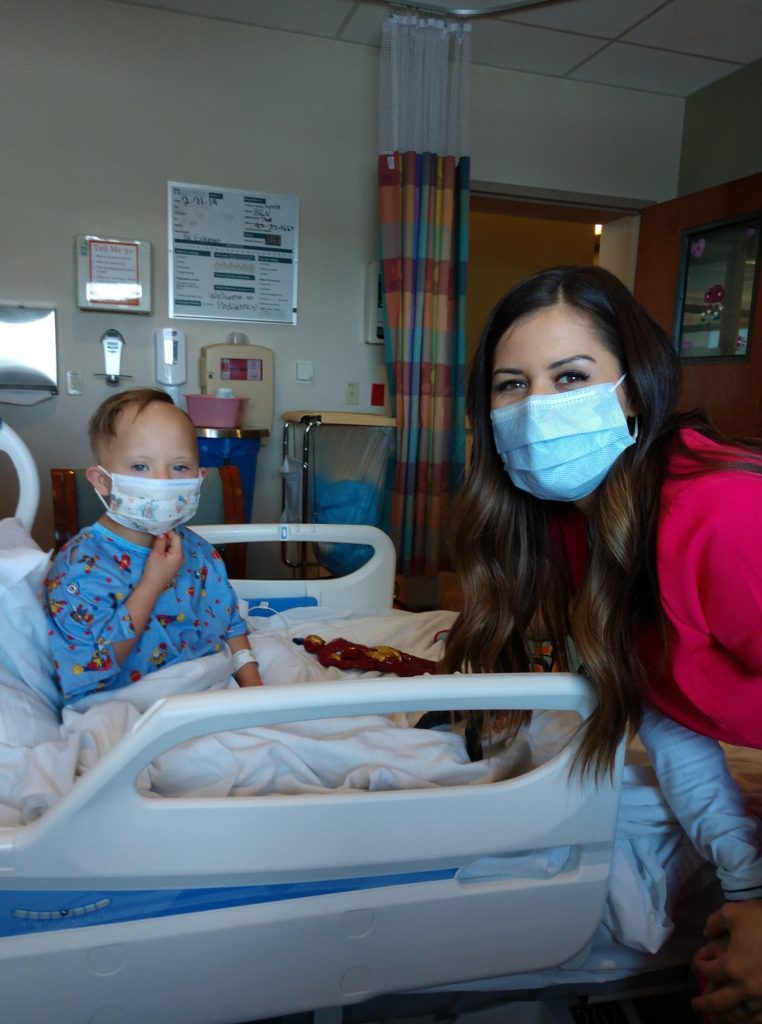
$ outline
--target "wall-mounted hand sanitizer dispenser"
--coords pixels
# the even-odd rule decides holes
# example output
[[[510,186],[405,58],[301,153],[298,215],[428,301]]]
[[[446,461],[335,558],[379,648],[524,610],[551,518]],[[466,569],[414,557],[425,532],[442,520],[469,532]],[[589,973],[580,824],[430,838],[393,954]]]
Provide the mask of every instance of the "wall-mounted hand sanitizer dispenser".
[[[235,397],[247,399],[241,430],[265,430],[270,434],[272,430],[274,407],[274,356],[272,350],[261,346],[240,343],[210,345],[201,348],[199,370],[201,392],[211,395],[217,395],[220,389],[229,389]],[[266,444],[266,436],[261,442]]]
[[[185,333],[181,330],[170,328],[166,328],[156,331],[154,336],[155,352],[155,377],[162,389],[169,393],[176,405],[180,405],[180,387],[186,380],[186,340]]]
[[[183,331],[172,328],[165,328],[155,332],[155,376],[158,383],[169,385],[180,385],[186,382],[186,339]]]
[[[101,338],[101,343],[103,348],[106,383],[110,386],[118,386],[121,376],[121,361],[124,339],[117,329],[108,329]]]

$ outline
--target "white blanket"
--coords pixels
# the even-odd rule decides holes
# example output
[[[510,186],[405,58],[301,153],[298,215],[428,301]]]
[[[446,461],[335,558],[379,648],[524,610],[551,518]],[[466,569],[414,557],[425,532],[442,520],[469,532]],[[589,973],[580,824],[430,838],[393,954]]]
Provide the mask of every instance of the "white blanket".
[[[159,756],[142,774],[137,784],[143,791],[165,796],[202,796],[215,797],[325,791],[343,788],[375,790],[486,783],[526,769],[529,763],[528,744],[520,742],[500,756],[475,763],[469,761],[462,737],[455,732],[412,728],[419,715],[367,715],[225,732],[193,739]],[[106,692],[62,710],[62,722],[40,742],[44,729],[37,729],[35,745],[0,744],[0,825],[13,825],[33,820],[71,787],[76,779],[94,765],[159,697],[235,685],[230,676],[230,658],[220,654],[161,670],[116,694]],[[260,626],[255,646],[266,686],[342,677],[338,669],[322,669],[316,658],[291,642],[282,630]],[[394,616],[394,626],[416,647],[415,633],[425,638],[424,654],[436,653],[433,638],[442,621],[441,613],[428,623],[424,617]],[[383,625],[388,639],[392,622],[388,617],[358,621],[342,634],[376,636],[377,623]],[[361,673],[345,673],[347,680]]]

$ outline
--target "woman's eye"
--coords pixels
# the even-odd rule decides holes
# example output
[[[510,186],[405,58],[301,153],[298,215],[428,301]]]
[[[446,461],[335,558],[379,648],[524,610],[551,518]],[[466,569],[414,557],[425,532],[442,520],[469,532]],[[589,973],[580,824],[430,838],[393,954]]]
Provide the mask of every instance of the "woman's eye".
[[[557,384],[565,385],[565,386],[577,384],[588,380],[588,375],[584,373],[580,372],[569,371],[561,375],[557,378]]]
[[[525,381],[517,379],[509,379],[500,381],[496,386],[495,389],[498,393],[503,393],[517,391],[526,389],[527,385]]]

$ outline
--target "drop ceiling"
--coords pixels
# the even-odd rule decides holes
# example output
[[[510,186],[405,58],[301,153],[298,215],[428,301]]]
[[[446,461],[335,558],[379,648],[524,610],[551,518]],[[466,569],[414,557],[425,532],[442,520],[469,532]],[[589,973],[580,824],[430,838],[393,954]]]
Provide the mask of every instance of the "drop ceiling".
[[[384,22],[392,10],[405,6],[435,13],[445,9],[474,12],[468,19],[472,27],[472,63],[481,65],[674,96],[683,98],[762,58],[762,0],[545,0],[541,2],[481,0],[432,0],[428,3],[402,5],[386,0],[114,0],[120,3],[378,47]]]

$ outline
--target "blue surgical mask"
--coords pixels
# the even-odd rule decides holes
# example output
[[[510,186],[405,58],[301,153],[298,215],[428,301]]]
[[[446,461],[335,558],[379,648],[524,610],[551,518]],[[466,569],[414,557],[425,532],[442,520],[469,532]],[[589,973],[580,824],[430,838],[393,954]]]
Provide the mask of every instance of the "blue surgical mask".
[[[490,413],[497,451],[514,485],[540,499],[563,501],[574,501],[589,495],[601,484],[619,455],[636,441],[629,431],[627,419],[615,392],[624,379],[624,374],[617,382],[594,385],[559,394],[531,396],[517,403],[495,409]]]

